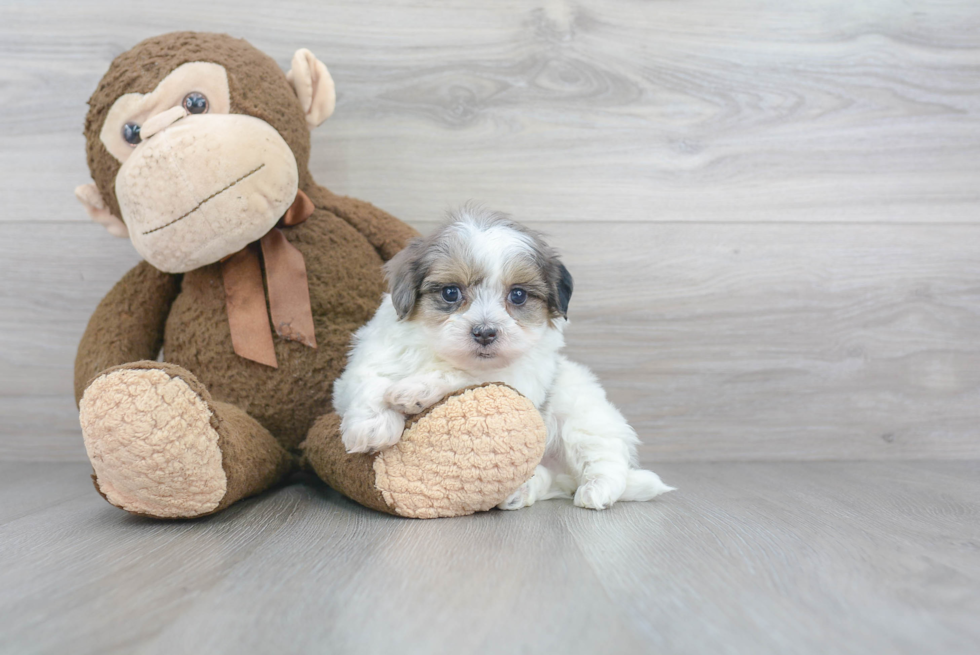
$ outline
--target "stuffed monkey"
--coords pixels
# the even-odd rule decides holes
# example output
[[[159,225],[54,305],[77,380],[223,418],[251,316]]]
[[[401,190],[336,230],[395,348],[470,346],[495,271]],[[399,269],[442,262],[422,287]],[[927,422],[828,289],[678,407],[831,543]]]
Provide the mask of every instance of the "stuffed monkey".
[[[350,334],[372,316],[385,289],[381,265],[417,234],[412,228],[366,202],[336,195],[315,183],[308,170],[310,130],[331,115],[336,99],[328,69],[307,50],[298,50],[286,75],[273,60],[245,42],[225,35],[183,32],[148,39],[115,59],[90,100],[85,127],[88,163],[94,183],[75,190],[91,217],[115,235],[129,238],[144,260],[124,276],[98,305],[82,338],[75,363],[75,388],[84,440],[97,490],[112,504],[132,513],[161,518],[190,518],[211,514],[278,483],[303,466],[334,488],[366,506],[404,516],[427,517],[460,515],[495,507],[530,477],[544,450],[544,425],[532,404],[511,389],[497,384],[461,391],[410,422],[400,443],[382,453],[351,455],[344,451],[330,400],[333,380],[342,372]]]

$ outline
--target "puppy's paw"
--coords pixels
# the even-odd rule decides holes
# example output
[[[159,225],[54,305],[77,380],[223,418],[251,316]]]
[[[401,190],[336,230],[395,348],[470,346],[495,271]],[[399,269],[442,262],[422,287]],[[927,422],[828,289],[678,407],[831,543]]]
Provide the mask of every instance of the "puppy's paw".
[[[409,377],[393,384],[389,387],[384,396],[384,400],[389,406],[405,415],[414,415],[424,410],[443,398],[442,390],[423,378],[417,377]]]
[[[529,507],[539,500],[561,497],[567,497],[571,495],[564,492],[558,487],[552,488],[553,477],[551,472],[544,466],[538,465],[533,476],[505,500],[496,507],[502,510],[514,510]]]
[[[602,510],[610,507],[623,495],[627,481],[607,476],[603,476],[589,480],[577,488],[573,501],[576,506],[589,509]]]
[[[385,410],[370,417],[349,421],[345,420],[342,425],[342,440],[348,453],[363,453],[377,451],[393,445],[398,442],[404,430],[404,416],[393,410]]]
[[[505,500],[496,507],[502,510],[516,510],[531,506],[536,500],[532,480],[525,483]]]

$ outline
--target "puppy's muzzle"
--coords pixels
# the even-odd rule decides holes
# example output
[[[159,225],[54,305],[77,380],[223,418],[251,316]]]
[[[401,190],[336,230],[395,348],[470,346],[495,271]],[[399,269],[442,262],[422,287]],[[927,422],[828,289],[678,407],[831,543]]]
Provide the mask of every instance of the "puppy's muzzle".
[[[497,328],[490,326],[483,326],[477,325],[472,328],[472,335],[475,341],[482,346],[488,346],[496,340],[497,336]]]

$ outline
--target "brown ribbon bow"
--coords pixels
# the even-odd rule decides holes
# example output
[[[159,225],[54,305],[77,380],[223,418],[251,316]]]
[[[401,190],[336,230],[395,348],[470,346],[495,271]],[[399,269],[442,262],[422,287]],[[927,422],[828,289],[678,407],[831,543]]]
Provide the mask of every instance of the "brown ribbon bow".
[[[314,211],[314,203],[299,189],[295,201],[273,229],[259,240],[222,261],[223,284],[226,296],[226,306],[234,351],[242,357],[277,369],[277,360],[269,320],[270,313],[277,334],[284,339],[296,341],[315,349],[316,343],[305,262],[302,253],[286,239],[279,227],[290,227],[304,222]],[[262,252],[269,298],[269,311],[267,311],[258,251],[260,247]]]

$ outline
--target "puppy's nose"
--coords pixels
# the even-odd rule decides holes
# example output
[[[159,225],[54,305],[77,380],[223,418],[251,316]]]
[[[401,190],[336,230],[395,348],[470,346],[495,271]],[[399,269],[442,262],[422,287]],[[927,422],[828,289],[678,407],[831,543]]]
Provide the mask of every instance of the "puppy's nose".
[[[474,326],[472,329],[472,334],[475,341],[484,346],[488,345],[496,339],[497,335],[497,331],[495,327],[481,326]]]

